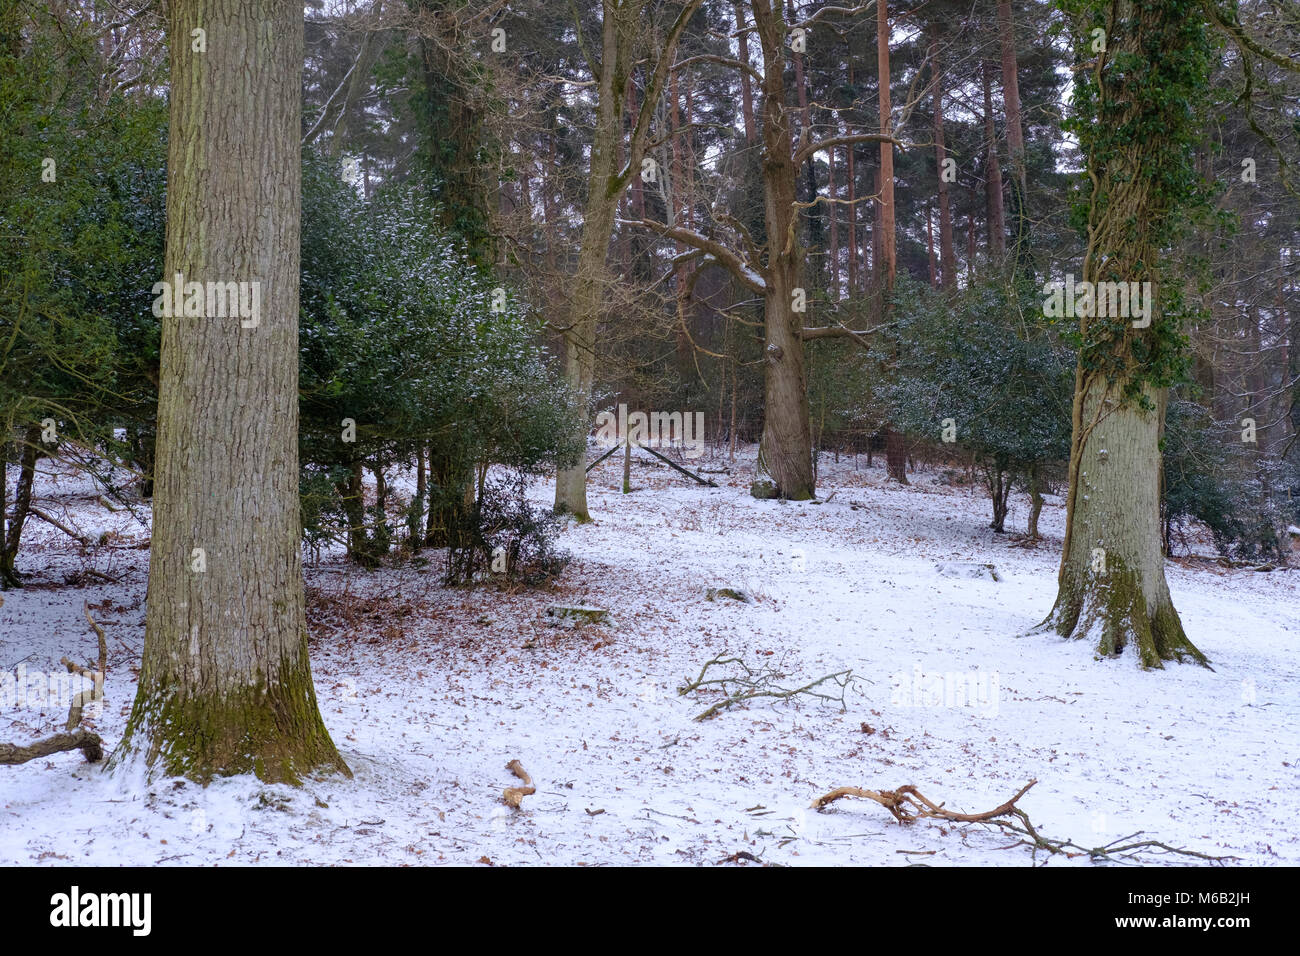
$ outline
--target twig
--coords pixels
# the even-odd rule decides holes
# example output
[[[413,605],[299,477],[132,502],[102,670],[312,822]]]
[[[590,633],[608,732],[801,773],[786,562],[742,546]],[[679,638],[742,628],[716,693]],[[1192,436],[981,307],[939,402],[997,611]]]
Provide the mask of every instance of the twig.
[[[756,670],[747,665],[742,658],[719,655],[705,663],[696,679],[678,688],[678,696],[705,688],[716,688],[727,696],[693,718],[696,722],[705,720],[737,704],[760,698],[787,700],[802,694],[839,703],[844,708],[844,693],[853,680],[851,669],[829,674],[796,688],[786,688],[777,684],[785,675],[776,669],[765,667]],[[735,664],[744,670],[745,674],[705,679],[709,668]],[[829,681],[833,682],[841,689],[838,696],[819,692],[814,689]]]
[[[1035,827],[1025,811],[1015,807],[1009,815],[1020,821],[1019,825],[1009,820],[1002,819],[982,821],[986,825],[995,825],[1007,832],[1017,834],[1024,838],[1006,847],[1027,846],[1031,848],[1031,859],[1035,860],[1039,851],[1044,851],[1052,855],[1060,854],[1070,858],[1087,855],[1091,861],[1106,860],[1131,860],[1138,864],[1137,852],[1143,850],[1156,850],[1163,853],[1185,856],[1217,863],[1224,863],[1239,858],[1234,856],[1215,856],[1179,847],[1173,847],[1158,840],[1145,840],[1125,843],[1141,835],[1142,831],[1122,837],[1100,847],[1086,848],[1068,839],[1057,839],[1043,836]]]

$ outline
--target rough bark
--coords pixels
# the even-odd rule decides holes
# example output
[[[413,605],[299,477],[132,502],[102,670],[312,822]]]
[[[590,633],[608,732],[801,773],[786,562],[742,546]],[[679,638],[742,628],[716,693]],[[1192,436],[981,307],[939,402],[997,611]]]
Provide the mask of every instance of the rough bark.
[[[1067,539],[1060,573],[1058,599],[1046,623],[1063,636],[1089,640],[1101,656],[1116,656],[1132,644],[1143,667],[1158,667],[1167,659],[1207,664],[1206,657],[1187,639],[1166,584],[1159,512],[1160,454],[1158,445],[1166,397],[1158,391],[1147,392],[1156,408],[1150,412],[1120,401],[1117,391],[1102,379],[1084,377],[1084,392],[1076,398],[1075,442],[1071,460],[1071,487],[1067,502]]]
[[[297,782],[308,771],[347,771],[319,715],[309,666],[301,571],[297,451],[301,86],[303,23],[301,6],[288,0],[251,5],[238,0],[173,0],[168,11],[171,68],[165,277],[183,273],[188,281],[260,282],[262,307],[256,327],[243,327],[240,318],[162,318],[156,483],[144,653],[137,695],[114,765],[138,755],[153,771],[199,779],[250,772],[267,781]],[[189,33],[199,23],[208,31],[206,53],[191,52]],[[194,549],[203,549],[205,570],[197,570]]]
[[[1155,384],[1138,357],[1151,350],[1150,340],[1140,350],[1135,339],[1163,327],[1159,296],[1153,294],[1147,332],[1137,332],[1126,322],[1116,327],[1088,317],[1080,318],[1081,341],[1086,343],[1076,373],[1065,537],[1056,604],[1044,624],[1063,636],[1089,640],[1101,657],[1116,656],[1131,646],[1143,668],[1161,667],[1166,659],[1209,664],[1185,633],[1166,584],[1160,525],[1161,440],[1167,394]],[[1179,63],[1196,62],[1196,30],[1186,29],[1185,12],[1167,1],[1138,5],[1122,0],[1115,8],[1124,28],[1113,33],[1109,52],[1093,69],[1104,94],[1097,126],[1106,130],[1122,129],[1140,116],[1149,134],[1103,153],[1103,160],[1088,154],[1086,170],[1091,187],[1083,281],[1152,281],[1159,277],[1161,243],[1167,242],[1179,194],[1169,192],[1186,159],[1173,144],[1192,135],[1192,116],[1176,95],[1154,101],[1146,88],[1102,72],[1106,64],[1126,57],[1141,64],[1148,49],[1158,44],[1161,60],[1151,66],[1158,84],[1160,69],[1178,78]]]

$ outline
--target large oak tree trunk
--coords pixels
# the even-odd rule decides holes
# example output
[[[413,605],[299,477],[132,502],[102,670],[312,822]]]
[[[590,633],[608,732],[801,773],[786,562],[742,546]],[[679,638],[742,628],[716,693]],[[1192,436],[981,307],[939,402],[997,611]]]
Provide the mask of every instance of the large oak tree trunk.
[[[1186,144],[1198,134],[1186,87],[1196,88],[1195,68],[1208,72],[1208,46],[1199,23],[1177,3],[1161,0],[1141,4],[1118,0],[1111,49],[1095,65],[1082,102],[1091,104],[1082,138],[1091,189],[1083,282],[1152,282],[1145,325],[1136,328],[1126,315],[1080,317],[1081,356],[1076,372],[1066,529],[1056,604],[1044,624],[1064,636],[1089,640],[1101,656],[1113,656],[1132,646],[1142,667],[1159,667],[1164,660],[1208,662],[1186,636],[1166,583],[1160,525],[1161,439],[1167,395],[1157,361],[1172,359],[1159,295],[1161,247],[1173,236],[1179,207],[1192,191],[1185,183]],[[1141,128],[1141,137],[1122,132]]]
[[[1132,402],[1122,403],[1115,386],[1108,386],[1102,377],[1087,378],[1077,402],[1076,445],[1072,453],[1066,548],[1060,572],[1059,594],[1048,623],[1060,634],[1090,640],[1102,656],[1116,656],[1132,643],[1143,667],[1159,667],[1162,660],[1189,660],[1204,664],[1207,659],[1188,641],[1166,584],[1160,522],[1160,438],[1165,407],[1164,391],[1147,391],[1155,410],[1145,411]]]
[[[187,281],[260,282],[261,312],[255,327],[243,327],[240,317],[163,317],[155,498],[144,652],[137,696],[115,764],[137,753],[154,771],[200,779],[251,771],[264,780],[295,782],[307,771],[347,771],[319,715],[309,665],[300,559],[297,440],[301,91],[303,16],[300,4],[287,0],[252,4],[239,0],[172,0],[169,10],[171,80],[165,278],[183,273]],[[206,53],[191,51],[191,30],[206,29]]]

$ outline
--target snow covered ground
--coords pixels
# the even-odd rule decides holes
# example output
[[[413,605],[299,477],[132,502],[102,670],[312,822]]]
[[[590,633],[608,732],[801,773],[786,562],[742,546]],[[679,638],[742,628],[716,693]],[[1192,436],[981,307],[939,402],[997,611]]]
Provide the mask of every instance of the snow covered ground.
[[[436,565],[363,573],[329,554],[307,568],[314,672],[323,717],[355,778],[311,780],[298,790],[241,778],[211,784],[110,778],[72,752],[0,770],[0,863],[291,864],[714,864],[741,851],[771,863],[1028,865],[1031,853],[996,830],[929,821],[901,827],[877,804],[847,798],[818,813],[810,801],[838,785],[890,790],[907,784],[961,812],[988,811],[1037,778],[1020,805],[1043,834],[1095,847],[1132,833],[1251,864],[1299,864],[1300,571],[1229,571],[1208,561],[1171,562],[1169,583],[1186,629],[1216,670],[1176,665],[1143,673],[1132,656],[1098,663],[1086,644],[1026,633],[1045,616],[1053,601],[1064,511],[1050,498],[1036,550],[989,531],[987,497],[938,483],[936,472],[914,474],[912,487],[892,486],[862,459],[822,462],[821,504],[760,502],[747,496],[754,450],[714,489],[693,485],[664,468],[637,463],[633,495],[620,494],[621,463],[611,460],[592,472],[593,525],[569,526],[561,542],[575,557],[554,591],[450,590],[439,586]],[[40,506],[107,543],[84,556],[55,528],[32,520],[20,567],[36,576],[0,606],[0,674],[60,671],[59,657],[92,660],[96,642],[80,613],[84,599],[109,633],[107,707],[87,724],[116,744],[133,698],[143,630],[148,528],[125,512],[109,513],[83,477],[43,475]],[[845,705],[801,697],[792,703],[749,702],[699,724],[691,719],[719,698],[675,689],[721,652],[787,673],[787,687],[852,668]],[[0,741],[25,743],[61,728],[67,706],[0,704]],[[555,603],[608,607],[614,624],[555,628],[544,611]],[[501,804],[517,758],[538,785],[517,812]],[[756,603],[704,599],[708,587],[746,588]],[[958,562],[994,563],[1001,580],[962,576]],[[1007,527],[1024,528],[1023,495]],[[1087,865],[1086,857],[1052,857],[1051,865]],[[552,487],[540,482],[531,494],[548,501]],[[113,583],[84,574],[87,567],[121,580]]]

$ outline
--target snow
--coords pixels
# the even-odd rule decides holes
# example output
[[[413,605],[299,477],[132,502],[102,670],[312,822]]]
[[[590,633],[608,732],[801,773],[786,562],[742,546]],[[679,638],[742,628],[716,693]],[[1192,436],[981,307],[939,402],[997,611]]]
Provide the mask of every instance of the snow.
[[[1300,788],[1296,787],[1300,577],[1295,570],[1256,573],[1188,559],[1169,563],[1169,585],[1188,632],[1216,669],[1179,665],[1144,673],[1133,656],[1096,662],[1088,645],[1030,633],[1052,606],[1063,523],[1061,500],[1049,498],[1039,523],[1046,540],[1035,549],[988,530],[988,499],[921,471],[903,488],[861,459],[821,460],[820,503],[759,502],[747,496],[755,449],[713,489],[692,484],[655,463],[636,461],[633,495],[620,495],[621,461],[592,470],[590,496],[594,524],[568,526],[562,542],[576,557],[554,590],[444,589],[435,566],[356,572],[330,552],[307,564],[314,673],[323,717],[355,778],[309,779],[300,790],[239,777],[210,784],[106,775],[73,752],[0,769],[0,864],[58,862],[135,865],[421,863],[713,864],[742,850],[771,863],[901,865],[917,858],[936,865],[1028,865],[1029,852],[994,830],[924,821],[904,828],[873,802],[846,799],[814,812],[810,801],[838,785],[893,789],[906,783],[957,811],[987,811],[1036,778],[1021,804],[1041,832],[1093,847],[1132,833],[1251,864],[1300,863]],[[28,588],[6,592],[0,612],[0,673],[57,669],[60,656],[89,660],[97,653],[80,609],[86,600],[109,635],[106,709],[86,722],[115,745],[132,702],[143,632],[147,528],[126,512],[108,513],[85,478],[43,473],[37,485],[43,509],[110,543],[84,555],[44,522],[31,522],[19,569],[35,574]],[[722,651],[804,682],[851,667],[846,706],[803,698],[784,706],[751,701],[699,724],[691,719],[718,699],[674,690]],[[67,706],[18,707],[0,703],[0,741],[25,743],[61,728]],[[608,607],[614,623],[557,628],[544,611],[555,604]],[[505,766],[517,757],[538,787],[517,812],[502,804],[501,790],[518,783]],[[935,567],[995,564],[1000,581],[939,572]],[[706,601],[708,586],[743,588],[756,603]],[[1017,499],[1007,527],[1022,524],[1027,506]],[[122,579],[116,584],[83,575],[87,566]],[[692,463],[708,470],[726,467],[725,456]],[[545,481],[530,490],[540,504],[553,493]],[[1088,865],[1086,858],[1053,857],[1051,865]]]

